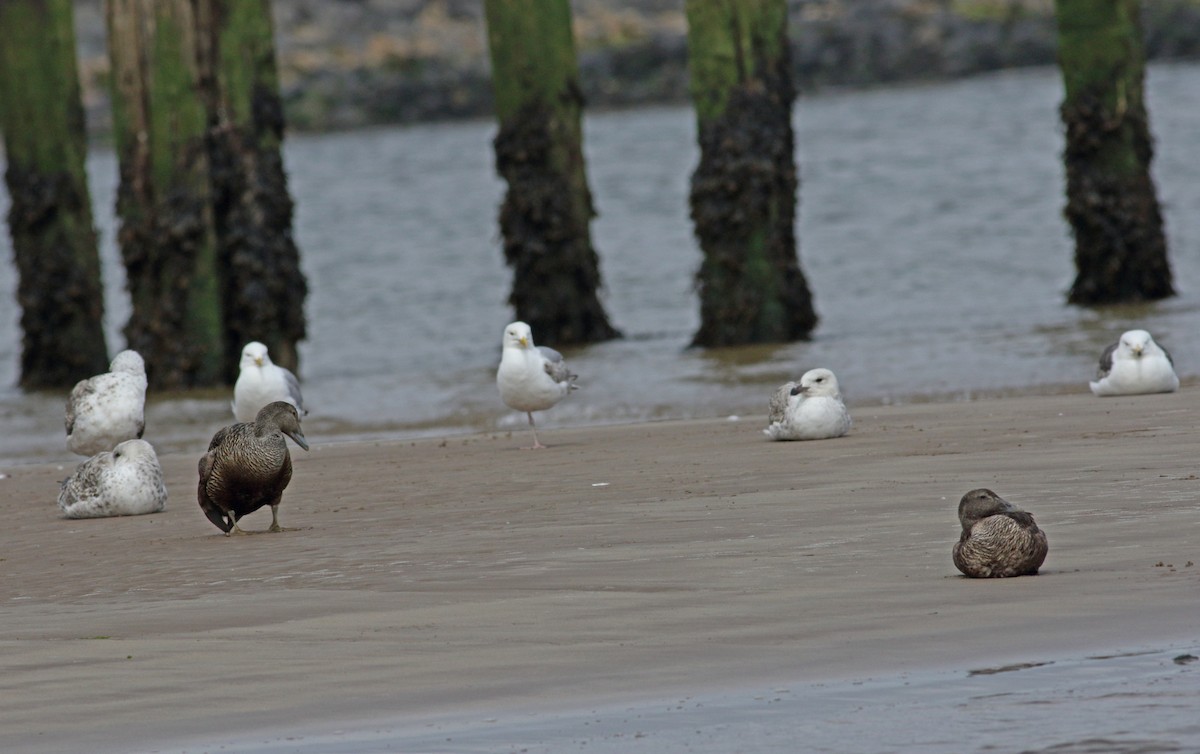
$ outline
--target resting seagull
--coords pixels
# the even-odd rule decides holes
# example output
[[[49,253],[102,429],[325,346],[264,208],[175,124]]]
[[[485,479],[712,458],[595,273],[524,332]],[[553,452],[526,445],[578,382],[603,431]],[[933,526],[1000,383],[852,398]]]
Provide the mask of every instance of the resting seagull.
[[[253,422],[261,408],[275,401],[284,401],[294,406],[300,415],[306,415],[299,381],[291,371],[272,362],[265,344],[255,341],[244,346],[240,361],[240,372],[234,388],[234,398],[231,404],[235,418],[240,422]]]
[[[89,518],[149,514],[163,510],[167,497],[160,465],[154,449],[148,442],[140,439],[132,439],[119,443],[113,450],[100,452],[79,465],[71,476],[62,482],[58,503],[67,518]]]
[[[990,490],[981,488],[966,493],[959,502],[958,515],[962,529],[959,541],[953,546],[952,557],[955,565],[964,575],[975,578],[998,578],[1037,574],[1048,552],[1048,543],[1045,533],[1036,525],[1031,514],[1018,508]]]
[[[126,350],[117,354],[110,364],[110,371],[78,382],[69,395],[65,410],[65,425],[68,449],[79,455],[92,456],[103,451],[108,451],[122,441],[142,437],[144,430],[144,406],[147,383],[144,361],[137,351]]]
[[[1179,388],[1179,380],[1175,372],[1170,354],[1153,340],[1149,332],[1140,329],[1124,332],[1118,341],[1107,347],[1100,358],[1097,380],[1090,382],[1091,391],[1098,396],[1126,395],[1173,392]]]
[[[514,410],[526,412],[535,443],[527,449],[546,448],[538,440],[532,411],[550,409],[571,391],[577,389],[575,382],[578,376],[570,372],[561,354],[553,349],[534,345],[530,325],[517,321],[506,326],[502,340],[503,347],[501,360],[497,373],[497,384],[503,402]]]
[[[799,382],[788,382],[781,386],[769,401],[768,427],[762,431],[773,440],[809,440],[833,438],[846,434],[852,425],[851,418],[842,400],[837,379],[831,369],[817,368],[804,373]]]

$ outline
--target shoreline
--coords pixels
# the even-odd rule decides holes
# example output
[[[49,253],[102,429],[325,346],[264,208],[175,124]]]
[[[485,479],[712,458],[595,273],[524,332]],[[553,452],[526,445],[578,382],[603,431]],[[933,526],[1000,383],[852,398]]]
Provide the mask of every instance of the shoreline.
[[[761,436],[761,418],[672,421],[539,431],[549,451],[520,451],[526,434],[497,432],[423,440],[315,443],[311,453],[294,450],[295,474],[279,511],[284,534],[225,538],[194,504],[195,456],[189,453],[162,456],[170,498],[165,512],[149,516],[73,521],[58,518],[56,463],[16,467],[0,484],[0,502],[8,524],[0,536],[0,649],[6,678],[18,701],[0,710],[5,751],[122,750],[146,742],[259,736],[261,731],[404,715],[432,718],[477,710],[573,708],[708,689],[985,666],[1195,638],[1194,599],[1200,581],[1196,413],[1200,391],[1173,394],[1103,399],[1077,394],[854,408],[851,434],[834,440],[774,444]],[[950,561],[959,495],[983,485],[1032,512],[1051,540],[1049,557],[1038,577],[979,581],[960,578]],[[270,512],[250,515],[248,529],[265,529]]]
[[[299,132],[343,131],[375,125],[448,121],[493,116],[493,103],[484,14],[481,4],[452,1],[413,3],[279,3],[274,5],[275,45],[287,122]],[[1053,7],[1048,0],[925,2],[918,0],[867,3],[836,0],[789,2],[793,79],[803,92],[962,78],[966,76],[1033,65],[1054,65],[1057,45]],[[649,0],[577,0],[571,3],[581,89],[589,107],[597,110],[671,103],[687,103],[686,15],[678,4]],[[104,16],[93,3],[75,2],[77,44],[89,125],[95,136],[111,128]],[[1200,13],[1194,0],[1158,0],[1147,5],[1142,16],[1148,58],[1155,60],[1196,60],[1200,52],[1193,30]]]
[[[939,668],[860,678],[792,681],[684,689],[673,695],[625,697],[619,701],[560,708],[463,710],[434,718],[401,714],[375,719],[347,719],[315,725],[256,730],[252,737],[209,737],[142,747],[138,753],[171,754],[215,749],[232,754],[353,754],[381,751],[487,754],[508,749],[529,754],[554,754],[587,746],[587,751],[626,754],[635,740],[639,751],[726,754],[731,751],[825,751],[843,754],[905,750],[929,754],[963,754],[967,751],[1027,750],[1027,746],[1054,741],[1051,751],[1103,740],[1112,754],[1185,750],[1182,746],[1200,744],[1200,736],[1183,715],[1165,714],[1159,697],[1170,696],[1169,705],[1179,707],[1200,701],[1200,689],[1194,683],[1197,646],[1193,639],[1155,647],[1113,647],[1104,654],[1077,655],[966,670]],[[1019,717],[1024,725],[995,727],[982,739],[977,704],[987,704],[990,718]],[[898,741],[932,729],[939,735],[906,748]],[[1131,731],[1147,731],[1130,741]],[[986,740],[979,748],[965,742]]]
[[[399,424],[364,424],[336,416],[309,416],[304,419],[306,430],[323,446],[349,443],[402,443],[480,438],[507,439],[525,430],[524,415],[504,408],[504,412],[492,415],[446,417],[447,421],[436,420]],[[149,394],[146,407],[147,437],[160,456],[191,453],[198,461],[213,433],[234,421],[227,408],[231,387],[187,392]],[[59,435],[64,391],[41,391],[19,394],[19,388],[13,388],[29,409],[24,412],[14,412],[6,418],[21,430],[20,448],[0,441],[0,474],[10,474],[14,469],[44,464],[55,464],[65,477],[86,458],[69,453]],[[852,412],[888,407],[985,401],[1034,396],[1088,395],[1086,380],[972,390],[932,392],[844,399]],[[703,415],[670,415],[634,418],[620,416],[608,419],[571,417],[558,419],[554,411],[540,413],[538,428],[587,430],[594,428],[677,422],[737,420],[743,422],[766,422],[766,398],[753,405],[727,405],[726,411]],[[1181,373],[1181,391],[1200,385],[1200,377]],[[184,424],[170,425],[181,414],[186,417]],[[490,420],[494,425],[485,428],[483,419]],[[767,385],[762,394],[770,394]]]

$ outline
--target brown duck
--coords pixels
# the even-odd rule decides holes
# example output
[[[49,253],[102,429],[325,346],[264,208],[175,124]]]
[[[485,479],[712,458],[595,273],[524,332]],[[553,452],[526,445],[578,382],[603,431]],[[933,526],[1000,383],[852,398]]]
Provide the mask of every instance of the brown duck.
[[[958,515],[963,530],[960,539],[953,547],[953,562],[962,573],[972,578],[995,578],[1037,574],[1048,552],[1047,536],[1035,523],[1031,514],[1018,508],[988,489],[980,488],[966,493],[959,502]]]
[[[223,428],[214,435],[205,454],[199,461],[198,503],[207,517],[227,535],[245,533],[237,525],[238,519],[268,504],[272,510],[272,523],[268,531],[283,531],[278,522],[278,509],[282,494],[292,477],[292,463],[284,435],[292,438],[302,449],[309,450],[295,407],[286,402],[276,401],[265,406],[258,412],[254,422],[238,423]]]

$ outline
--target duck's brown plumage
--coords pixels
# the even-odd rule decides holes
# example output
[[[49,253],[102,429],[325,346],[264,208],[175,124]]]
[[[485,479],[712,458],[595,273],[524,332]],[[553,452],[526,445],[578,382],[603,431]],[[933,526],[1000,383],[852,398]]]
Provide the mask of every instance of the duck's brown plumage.
[[[284,435],[291,437],[301,448],[308,449],[295,407],[283,401],[278,401],[261,408],[253,423],[238,423],[223,428],[215,434],[199,464],[198,501],[207,518],[228,535],[242,530],[237,527],[238,519],[268,504],[272,509],[273,520],[270,531],[280,531],[277,514],[282,495],[292,476],[292,463]]]
[[[1016,507],[990,490],[981,488],[966,493],[960,501],[958,513],[962,529],[960,539],[953,547],[953,562],[962,573],[973,578],[993,578],[1036,574],[1044,561],[1048,551],[1046,534],[1035,523],[1031,514]]]

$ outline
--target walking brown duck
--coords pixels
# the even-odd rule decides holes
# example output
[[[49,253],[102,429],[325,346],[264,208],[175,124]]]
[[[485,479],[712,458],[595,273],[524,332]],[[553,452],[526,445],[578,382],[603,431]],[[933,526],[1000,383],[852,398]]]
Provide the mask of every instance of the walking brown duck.
[[[215,434],[199,464],[198,502],[207,517],[227,535],[245,533],[237,525],[238,519],[268,504],[272,510],[272,523],[268,531],[283,531],[278,521],[278,509],[282,495],[292,476],[292,463],[284,435],[288,436],[307,451],[308,445],[300,427],[300,420],[295,407],[286,402],[276,401],[262,408],[258,413],[254,422],[234,424],[223,428]]]

